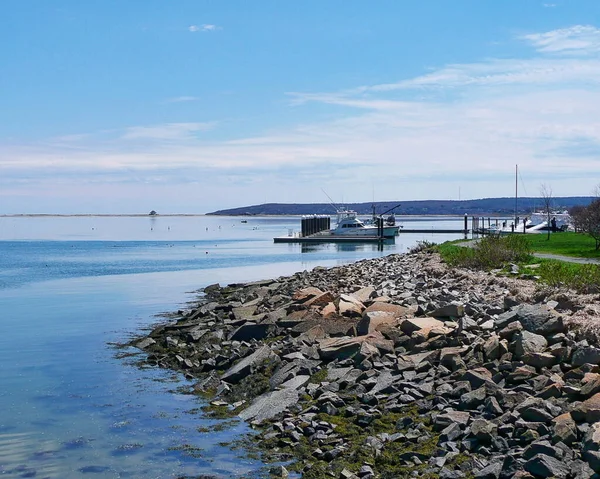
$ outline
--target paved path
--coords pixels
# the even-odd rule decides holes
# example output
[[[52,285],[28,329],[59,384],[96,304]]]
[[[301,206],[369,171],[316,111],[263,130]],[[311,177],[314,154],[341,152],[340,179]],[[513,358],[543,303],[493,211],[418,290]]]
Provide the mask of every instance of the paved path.
[[[535,257],[547,259],[553,259],[566,262],[584,264],[600,264],[600,259],[591,258],[587,258],[573,257],[553,254],[543,253],[532,253]]]

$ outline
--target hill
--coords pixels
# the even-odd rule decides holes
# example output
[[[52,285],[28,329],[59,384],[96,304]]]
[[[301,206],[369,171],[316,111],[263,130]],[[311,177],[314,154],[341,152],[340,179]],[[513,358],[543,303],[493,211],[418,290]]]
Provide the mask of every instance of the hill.
[[[513,215],[515,207],[515,198],[489,198],[470,200],[435,200],[389,201],[375,203],[376,213],[380,214],[399,205],[394,211],[396,214],[407,215],[474,215],[478,216]],[[268,203],[264,204],[225,209],[207,213],[209,215],[288,215],[335,214],[335,207],[328,203]],[[586,196],[580,197],[560,197],[552,198],[552,208],[558,210],[563,210],[578,205],[588,205],[594,197]],[[528,214],[535,210],[541,210],[543,206],[542,198],[524,197],[518,199],[518,214]],[[364,215],[373,213],[373,203],[350,203],[343,206]]]

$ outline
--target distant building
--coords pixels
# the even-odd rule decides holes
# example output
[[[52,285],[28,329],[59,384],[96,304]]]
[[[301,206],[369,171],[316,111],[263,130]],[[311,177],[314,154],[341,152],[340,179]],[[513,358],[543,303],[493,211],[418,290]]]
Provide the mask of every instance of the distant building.
[[[150,216],[154,216],[158,214],[155,210],[152,210],[149,214]]]

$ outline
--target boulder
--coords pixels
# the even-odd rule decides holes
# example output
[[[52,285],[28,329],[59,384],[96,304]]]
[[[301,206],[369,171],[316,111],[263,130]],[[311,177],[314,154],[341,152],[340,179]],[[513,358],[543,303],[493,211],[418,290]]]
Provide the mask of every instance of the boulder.
[[[230,336],[229,340],[234,341],[249,341],[253,339],[256,340],[264,339],[267,335],[269,329],[273,327],[273,326],[267,323],[261,323],[257,324],[252,322],[247,322],[235,330]]]
[[[363,315],[357,326],[357,333],[360,335],[364,335],[383,328],[395,326],[399,321],[393,313],[382,311],[371,311],[363,313]]]
[[[451,303],[436,309],[429,314],[433,317],[450,318],[458,318],[464,316],[464,306],[460,304]]]
[[[381,301],[377,301],[365,309],[364,313],[368,313],[378,311],[392,313],[396,318],[400,318],[407,314],[410,310],[404,306],[399,305]]]
[[[350,357],[359,352],[363,343],[366,342],[384,352],[390,352],[394,350],[393,342],[385,339],[381,333],[375,332],[365,335],[354,337],[328,338],[319,341],[318,349],[320,357],[325,360],[342,359]]]
[[[547,341],[544,336],[524,330],[516,333],[514,336],[514,353],[516,358],[521,359],[525,354],[532,353],[543,352],[547,345]]]
[[[600,364],[600,349],[592,346],[580,346],[574,349],[571,362],[573,366],[580,366],[587,363],[594,364]]]
[[[546,305],[539,305],[523,304],[518,306],[513,310],[524,329],[536,334],[551,335],[555,333],[559,333],[564,331],[564,325],[561,317],[552,311]]]
[[[226,371],[221,378],[224,381],[231,383],[236,383],[251,372],[254,368],[267,359],[275,356],[275,353],[266,345],[260,348],[250,355],[242,359]]]
[[[338,310],[340,315],[348,317],[361,317],[365,307],[362,303],[355,298],[349,295],[341,294],[338,300]]]
[[[366,303],[374,297],[376,296],[376,290],[372,286],[368,286],[360,289],[350,294],[353,297],[363,304]]]
[[[600,393],[596,393],[596,394],[581,403],[574,406],[571,411],[572,416],[575,421],[585,421],[589,423],[594,423],[600,420]]]
[[[322,295],[324,293],[319,288],[313,287],[308,287],[297,291],[293,294],[292,299],[297,302],[302,303],[314,297]]]
[[[266,393],[256,398],[249,407],[242,411],[239,415],[240,418],[247,421],[253,420],[259,423],[271,418],[286,410],[298,402],[299,398],[299,394],[297,390],[292,388],[287,388]]]
[[[419,332],[427,337],[433,329],[441,334],[448,334],[453,331],[453,329],[445,326],[443,322],[434,318],[426,317],[422,318],[409,318],[402,321],[400,325],[400,328],[405,334],[410,335],[415,332]]]
[[[527,461],[524,466],[524,469],[537,477],[546,478],[552,477],[558,479],[565,479],[569,474],[569,469],[566,463],[562,461],[544,454],[538,454]]]

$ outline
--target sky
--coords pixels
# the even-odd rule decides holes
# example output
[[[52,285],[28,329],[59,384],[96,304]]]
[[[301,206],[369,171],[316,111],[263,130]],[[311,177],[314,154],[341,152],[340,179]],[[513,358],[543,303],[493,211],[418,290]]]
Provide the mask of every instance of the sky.
[[[319,0],[289,1],[203,0],[1,0],[0,5],[0,214],[39,213],[203,213],[225,208],[266,203],[344,203],[428,199],[468,199],[514,196],[516,164],[520,196],[539,196],[543,184],[556,196],[589,196],[600,182],[600,3],[596,0],[405,0]]]

